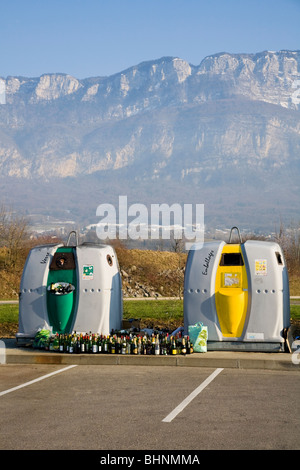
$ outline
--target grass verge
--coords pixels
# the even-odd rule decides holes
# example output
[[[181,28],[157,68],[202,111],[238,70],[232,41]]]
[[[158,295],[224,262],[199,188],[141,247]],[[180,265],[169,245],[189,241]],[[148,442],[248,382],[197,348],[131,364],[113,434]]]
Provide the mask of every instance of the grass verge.
[[[183,326],[183,300],[124,300],[123,305],[123,319],[140,319],[141,326],[142,328],[149,327],[174,329],[179,326]],[[0,337],[15,336],[18,330],[18,317],[19,309],[17,304],[4,304],[0,306]],[[300,322],[300,305],[291,305],[291,320],[294,322]]]
[[[183,300],[170,300],[124,300],[123,305],[123,319],[140,319],[142,327],[159,327],[163,328],[174,329],[180,326],[183,326]]]

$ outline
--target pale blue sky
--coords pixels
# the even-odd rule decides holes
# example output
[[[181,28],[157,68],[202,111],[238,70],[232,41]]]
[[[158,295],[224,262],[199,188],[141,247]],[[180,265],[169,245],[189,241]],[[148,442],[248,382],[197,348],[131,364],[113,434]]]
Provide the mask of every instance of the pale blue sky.
[[[197,66],[205,56],[224,51],[234,53],[253,53],[265,50],[300,49],[300,0],[8,0],[0,0],[0,30],[1,44],[0,76],[5,77],[12,75],[32,77],[47,73],[67,73],[79,78],[109,75],[116,73],[141,62],[167,56],[177,56]]]

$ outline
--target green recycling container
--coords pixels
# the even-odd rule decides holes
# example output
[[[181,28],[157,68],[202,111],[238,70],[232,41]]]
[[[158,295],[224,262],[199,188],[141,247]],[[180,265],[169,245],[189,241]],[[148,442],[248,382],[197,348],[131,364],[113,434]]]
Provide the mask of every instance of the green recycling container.
[[[60,333],[64,333],[66,329],[67,325],[72,313],[73,305],[73,300],[74,286],[71,284],[63,282],[59,283],[52,283],[48,288],[48,301],[50,322],[53,327],[54,332]]]

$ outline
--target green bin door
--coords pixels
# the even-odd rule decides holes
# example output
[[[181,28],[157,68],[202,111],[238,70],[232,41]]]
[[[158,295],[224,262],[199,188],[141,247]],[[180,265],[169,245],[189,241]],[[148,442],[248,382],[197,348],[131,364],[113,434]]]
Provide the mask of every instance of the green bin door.
[[[73,323],[76,295],[76,268],[73,247],[59,247],[55,254],[50,265],[47,286],[47,306],[49,321],[54,333],[69,333]]]

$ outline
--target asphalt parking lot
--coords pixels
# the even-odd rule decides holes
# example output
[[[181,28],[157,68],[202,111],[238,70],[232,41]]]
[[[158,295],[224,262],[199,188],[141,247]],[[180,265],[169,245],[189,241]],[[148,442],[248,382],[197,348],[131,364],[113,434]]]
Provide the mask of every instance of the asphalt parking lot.
[[[300,448],[300,375],[298,371],[196,367],[140,366],[29,364],[1,364],[0,369],[0,450],[61,450],[154,450],[208,450],[268,449],[279,450]]]

